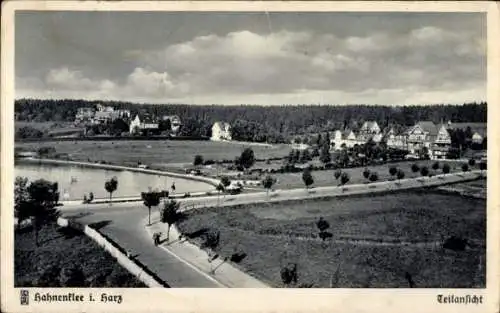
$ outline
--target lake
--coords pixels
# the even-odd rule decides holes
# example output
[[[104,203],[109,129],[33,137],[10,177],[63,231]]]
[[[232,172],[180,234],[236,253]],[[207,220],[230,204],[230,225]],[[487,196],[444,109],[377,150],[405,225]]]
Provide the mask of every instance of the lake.
[[[55,181],[59,183],[60,201],[69,200],[78,200],[83,199],[83,195],[93,191],[95,198],[105,198],[109,197],[109,193],[104,188],[105,181],[110,179],[115,176],[118,181],[118,189],[113,193],[113,197],[139,197],[142,191],[146,191],[150,188],[154,189],[171,191],[171,185],[175,183],[176,193],[195,192],[203,192],[215,190],[212,185],[202,182],[192,180],[127,171],[121,171],[61,165],[16,164],[14,172],[15,176],[21,176],[26,177],[31,181],[42,178],[51,181]]]

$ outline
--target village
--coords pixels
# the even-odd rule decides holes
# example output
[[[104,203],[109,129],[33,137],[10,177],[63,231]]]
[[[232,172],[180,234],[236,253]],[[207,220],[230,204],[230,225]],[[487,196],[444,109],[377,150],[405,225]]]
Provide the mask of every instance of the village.
[[[370,142],[383,145],[388,148],[404,150],[408,152],[405,158],[410,159],[429,159],[433,160],[454,159],[460,158],[460,146],[466,144],[473,150],[480,151],[485,149],[487,133],[486,123],[469,123],[448,121],[437,124],[432,121],[419,121],[413,125],[400,125],[390,124],[384,127],[380,127],[377,121],[363,121],[360,127],[344,125],[344,128],[326,132],[327,140],[330,144],[330,152],[348,149],[351,150]],[[182,120],[176,115],[155,116],[145,112],[134,114],[129,110],[116,109],[110,106],[97,104],[95,109],[91,107],[83,107],[78,109],[74,122],[75,126],[80,127],[78,132],[88,136],[93,134],[92,130],[105,125],[121,125],[121,136],[132,136],[163,135],[176,136],[180,131],[183,125]],[[211,126],[210,141],[232,141],[232,126],[229,122],[218,121]],[[317,141],[316,134],[302,134],[293,136],[289,140],[292,150],[313,150],[313,142]],[[58,134],[63,137],[74,136],[74,132]],[[479,156],[484,160],[486,154]],[[463,138],[459,139],[461,133]],[[454,143],[459,140],[463,142]],[[457,146],[459,149],[452,149]]]

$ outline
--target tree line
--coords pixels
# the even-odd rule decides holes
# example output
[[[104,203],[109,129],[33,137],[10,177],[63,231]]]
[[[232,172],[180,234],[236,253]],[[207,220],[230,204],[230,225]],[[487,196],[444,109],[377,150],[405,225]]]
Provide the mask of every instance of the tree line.
[[[189,136],[210,136],[212,124],[218,121],[224,121],[230,123],[232,127],[232,137],[236,140],[275,143],[287,141],[293,135],[328,131],[350,127],[355,128],[361,126],[364,121],[369,120],[377,121],[382,128],[392,124],[407,125],[412,125],[421,120],[430,120],[436,123],[450,120],[454,122],[486,122],[487,106],[485,102],[456,105],[402,106],[398,107],[366,105],[341,105],[336,106],[302,105],[265,106],[251,105],[226,106],[222,105],[153,104],[140,104],[128,102],[112,101],[60,100],[26,99],[20,99],[15,102],[16,120],[41,122],[48,121],[73,121],[78,108],[95,106],[99,103],[119,109],[126,109],[131,111],[132,116],[140,112],[146,112],[154,116],[171,115],[178,115],[184,123],[180,135]]]

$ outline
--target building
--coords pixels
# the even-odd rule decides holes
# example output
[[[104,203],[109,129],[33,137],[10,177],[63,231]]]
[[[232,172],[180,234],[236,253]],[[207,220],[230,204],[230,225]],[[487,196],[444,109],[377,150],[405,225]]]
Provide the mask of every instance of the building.
[[[330,140],[331,146],[336,150],[340,150],[344,148],[342,147],[350,148],[354,147],[356,144],[360,145],[366,143],[367,141],[365,137],[370,137],[373,135],[367,136],[364,134],[359,137],[357,137],[354,131],[350,129],[346,129],[343,131],[337,130],[334,132],[334,136]]]
[[[97,104],[96,107],[98,112],[113,112],[114,110],[114,108],[109,106],[105,106],[101,104]]]
[[[228,140],[232,140],[231,129],[231,127],[229,123],[223,122],[216,122],[212,127],[212,133],[211,140],[216,141]]]
[[[131,120],[130,125],[130,133],[132,134],[136,134],[145,131],[155,131],[159,129],[159,125],[157,121],[151,117],[147,115],[143,115],[137,114],[134,119]]]
[[[182,122],[180,118],[176,115],[164,115],[162,118],[163,121],[169,120],[170,121],[171,131],[174,133],[178,133],[182,125]]]
[[[430,121],[420,121],[408,130],[407,135],[407,146],[410,153],[415,154],[423,151],[424,147],[428,149],[430,159],[440,159],[445,158],[451,146],[451,137],[445,124],[437,125]]]
[[[369,134],[373,135],[378,134],[382,131],[381,130],[377,122],[375,121],[365,121],[359,131],[360,136],[362,134],[364,135]]]
[[[431,159],[445,159],[451,147],[451,137],[445,125],[442,124],[438,126],[438,132],[436,137],[434,141],[431,145],[430,153]]]
[[[397,127],[392,127],[386,132],[385,136],[385,140],[388,148],[389,147],[390,148],[406,150],[407,148],[407,135],[405,130],[396,128]]]
[[[91,122],[95,114],[95,109],[90,107],[81,107],[77,109],[77,112],[75,116],[75,123],[90,122]]]

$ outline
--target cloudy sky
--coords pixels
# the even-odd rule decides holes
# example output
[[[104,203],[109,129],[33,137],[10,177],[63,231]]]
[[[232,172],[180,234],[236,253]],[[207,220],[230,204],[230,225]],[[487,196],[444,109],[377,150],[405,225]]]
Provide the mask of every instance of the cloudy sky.
[[[16,98],[52,98],[109,99],[152,103],[225,104],[262,104],[267,105],[317,103],[344,104],[348,103],[391,104],[462,103],[466,101],[482,101],[486,99],[486,17],[479,13],[206,13],[126,12],[18,12],[16,16],[15,43]]]

